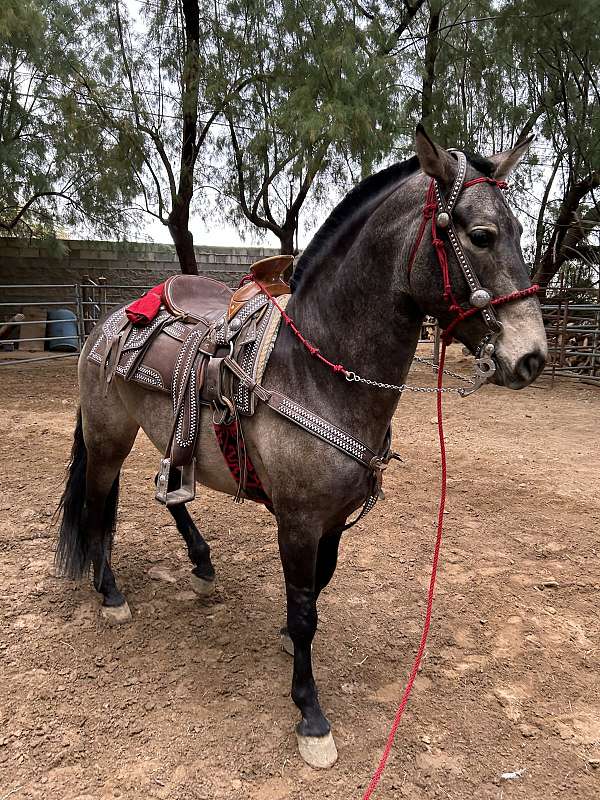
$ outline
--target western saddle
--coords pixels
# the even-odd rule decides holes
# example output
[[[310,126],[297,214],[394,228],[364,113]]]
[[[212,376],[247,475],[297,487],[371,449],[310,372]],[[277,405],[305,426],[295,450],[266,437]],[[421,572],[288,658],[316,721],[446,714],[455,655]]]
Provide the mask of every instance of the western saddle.
[[[264,259],[253,264],[247,280],[234,292],[222,283],[206,277],[179,275],[170,278],[163,284],[158,313],[145,324],[132,324],[127,313],[128,307],[119,308],[104,321],[102,331],[87,357],[99,366],[108,385],[115,377],[139,383],[150,389],[171,394],[173,426],[157,477],[156,499],[167,505],[185,503],[195,498],[195,470],[201,406],[212,407],[215,434],[238,485],[237,500],[246,496],[268,503],[258,481],[259,491],[250,494],[245,485],[256,487],[257,476],[246,454],[239,417],[253,415],[257,398],[279,414],[357,461],[372,474],[372,485],[359,518],[375,505],[381,484],[382,473],[392,455],[387,440],[383,453],[379,454],[351,435],[276,390],[265,390],[260,382],[279,329],[281,314],[289,299],[290,289],[280,275],[293,263],[293,256],[282,255]],[[223,442],[233,434],[237,463],[231,464]]]
[[[104,323],[102,332],[87,358],[100,365],[108,385],[115,376],[171,395],[174,418],[173,427],[157,480],[157,500],[168,505],[188,502],[195,497],[195,454],[199,429],[200,405],[211,405],[214,410],[213,419],[216,424],[230,422],[239,415],[252,415],[255,406],[254,383],[261,378],[266,362],[263,345],[275,338],[280,316],[256,281],[265,286],[271,295],[283,298],[291,290],[280,276],[293,263],[293,256],[267,257],[251,266],[252,281],[244,283],[234,292],[221,282],[206,277],[179,275],[168,278],[163,287],[159,313],[144,326],[134,326],[128,319],[125,307],[111,314]],[[180,486],[169,491],[169,474],[176,469],[181,473]],[[240,494],[245,488],[240,481]]]

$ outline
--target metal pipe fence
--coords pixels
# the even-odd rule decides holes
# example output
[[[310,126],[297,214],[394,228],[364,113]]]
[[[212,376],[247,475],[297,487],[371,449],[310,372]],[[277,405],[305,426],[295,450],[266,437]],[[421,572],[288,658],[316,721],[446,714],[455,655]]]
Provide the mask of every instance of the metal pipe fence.
[[[78,356],[87,337],[98,320],[108,311],[140,296],[151,287],[146,285],[108,284],[102,281],[97,282],[87,279],[84,283],[62,284],[0,284],[0,367],[13,366],[26,363],[41,362]],[[54,309],[71,311],[75,318],[70,320],[54,318],[50,319],[46,312]],[[74,326],[72,333],[54,333],[51,326],[69,324]],[[57,350],[70,343],[75,348],[70,352],[51,352],[50,348]]]
[[[138,298],[153,286],[149,284],[132,285],[88,279],[81,283],[65,284],[0,284],[0,367],[78,356],[88,335],[101,317],[112,309]],[[561,286],[554,296],[546,297],[542,310],[548,340],[549,354],[547,370],[553,378],[557,375],[578,376],[600,379],[600,289],[568,288]],[[74,312],[74,333],[53,335],[49,325],[61,320],[48,320],[44,311],[53,309],[66,309]],[[434,320],[427,318],[419,342],[431,344],[435,361],[439,347],[439,331]],[[50,343],[55,348],[70,341],[75,342],[77,348],[71,352],[49,352]]]
[[[553,381],[556,375],[571,377],[595,379],[600,377],[600,289],[587,287],[564,287],[564,281],[561,277],[561,283],[553,295],[547,296],[542,306],[542,311],[548,342],[549,357],[546,371],[550,373]]]

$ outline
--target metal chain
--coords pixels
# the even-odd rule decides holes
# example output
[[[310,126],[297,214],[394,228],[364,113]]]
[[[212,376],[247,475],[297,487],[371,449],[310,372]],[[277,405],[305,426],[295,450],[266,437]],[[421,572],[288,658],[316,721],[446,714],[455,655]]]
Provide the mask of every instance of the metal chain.
[[[401,393],[404,391],[410,391],[420,393],[455,393],[463,395],[466,390],[462,388],[452,387],[443,387],[439,389],[436,387],[418,387],[407,384],[398,385],[375,381],[363,377],[352,371],[345,372],[346,380],[350,382],[358,382],[369,386],[386,390],[392,390]],[[445,369],[444,368],[443,374],[459,379],[470,384],[475,384],[474,380]],[[423,358],[415,356],[413,360],[431,367],[437,371],[438,367],[431,362]]]
[[[474,383],[473,379],[467,377],[451,371],[444,368],[443,373],[444,374],[471,384]],[[438,370],[438,366],[432,362],[428,360],[418,356],[414,356],[413,360],[431,367],[433,369],[437,372]]]

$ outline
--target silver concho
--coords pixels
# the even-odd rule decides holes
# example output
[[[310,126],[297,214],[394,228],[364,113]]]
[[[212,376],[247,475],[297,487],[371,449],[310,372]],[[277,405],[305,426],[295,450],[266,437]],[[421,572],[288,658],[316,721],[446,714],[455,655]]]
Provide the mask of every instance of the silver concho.
[[[450,215],[446,212],[440,212],[436,218],[436,222],[437,226],[443,229],[447,228],[450,223]]]
[[[241,320],[236,315],[229,323],[229,330],[232,332],[237,332],[241,327]]]
[[[473,291],[470,296],[470,304],[474,307],[479,308],[483,308],[487,306],[490,302],[492,298],[491,293],[487,290],[483,288],[480,288]]]

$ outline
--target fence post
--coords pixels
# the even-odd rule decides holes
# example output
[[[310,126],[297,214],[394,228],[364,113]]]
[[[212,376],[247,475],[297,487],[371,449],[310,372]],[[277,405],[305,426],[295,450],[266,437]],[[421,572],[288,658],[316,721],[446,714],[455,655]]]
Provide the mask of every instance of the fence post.
[[[85,308],[82,297],[82,288],[80,284],[76,283],[74,286],[75,299],[77,311],[76,315],[77,319],[78,336],[80,345],[79,349],[82,350],[84,345],[86,336],[85,329]]]
[[[436,322],[434,333],[434,345],[433,362],[436,366],[439,365],[440,351],[440,327],[439,322]]]

